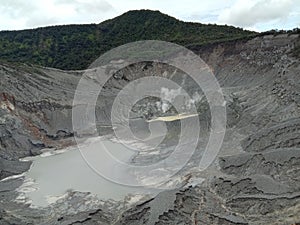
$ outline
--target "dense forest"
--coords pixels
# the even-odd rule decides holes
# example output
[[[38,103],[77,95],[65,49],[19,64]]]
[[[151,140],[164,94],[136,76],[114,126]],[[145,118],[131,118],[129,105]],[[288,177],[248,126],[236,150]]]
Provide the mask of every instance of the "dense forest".
[[[99,24],[79,25],[68,25],[47,27],[35,29],[16,31],[0,31],[0,56],[1,60],[17,62],[23,62],[68,70],[79,69],[84,69],[88,67],[92,61],[99,57],[103,53],[117,46],[134,41],[143,40],[161,40],[168,41],[187,46],[200,45],[222,41],[238,39],[255,35],[257,33],[230,26],[210,25],[198,23],[184,22],[156,11],[144,10],[130,11],[120,16],[110,20],[105,21]]]

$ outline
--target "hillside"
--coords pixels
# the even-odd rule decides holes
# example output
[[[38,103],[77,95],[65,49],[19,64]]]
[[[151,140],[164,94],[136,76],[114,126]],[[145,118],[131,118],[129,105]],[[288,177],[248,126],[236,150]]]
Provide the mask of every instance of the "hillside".
[[[183,22],[156,11],[143,10],[130,12],[100,24],[59,26],[20,31],[0,31],[0,220],[0,225],[29,224],[65,225],[70,224],[95,225],[150,225],[198,224],[233,225],[282,225],[300,224],[300,64],[300,30],[284,31],[273,30],[258,34],[232,27]],[[147,94],[137,82],[142,78],[157,79],[157,86],[147,83],[146,86],[159,87],[157,93],[161,96],[174,92],[174,98],[168,101],[174,106],[178,98],[182,98],[184,89],[191,96],[197,110],[201,131],[197,147],[187,164],[167,182],[168,188],[159,189],[159,193],[142,194],[136,191],[130,192],[122,200],[111,198],[107,199],[97,195],[86,181],[76,157],[68,155],[75,149],[83,163],[84,155],[79,154],[78,148],[93,143],[96,133],[102,141],[112,137],[115,142],[122,141],[114,132],[123,129],[113,123],[113,108],[120,95],[133,100],[137,92],[127,92],[129,85],[137,84],[133,89],[140,89],[146,93],[141,100],[136,102],[130,112],[130,127],[137,138],[157,137],[155,132],[146,137],[151,127],[149,120],[165,116],[173,118],[179,114],[171,107],[166,111],[158,99]],[[199,170],[199,164],[208,143],[209,135],[215,128],[211,123],[214,108],[208,106],[209,101],[201,89],[184,71],[165,63],[147,61],[131,64],[128,60],[110,60],[105,69],[104,78],[110,76],[98,95],[93,114],[96,119],[96,130],[93,124],[84,122],[92,105],[90,99],[86,101],[74,101],[75,92],[81,97],[93,95],[94,84],[101,84],[102,79],[98,79],[97,70],[66,70],[84,68],[103,52],[124,43],[142,39],[154,39],[167,40],[185,45],[202,58],[221,86],[225,101],[221,102],[226,109],[226,134],[219,152],[211,165],[204,171]],[[189,140],[179,144],[178,138],[183,126],[177,121],[166,121],[167,134],[162,143],[154,148],[142,148],[127,162],[131,165],[138,166],[150,165],[166,159],[179,147],[191,147],[190,141],[198,134],[183,133]],[[73,116],[76,108],[83,109],[83,133],[79,133]],[[179,89],[166,89],[159,78],[167,79],[179,85]],[[105,189],[120,194],[110,185],[92,185],[105,194]],[[129,113],[125,110],[117,110],[116,121],[123,121]],[[126,170],[126,175],[133,175],[140,181],[150,180],[141,173],[134,173]],[[36,204],[38,200],[31,193],[38,193],[47,204],[43,206]],[[84,90],[78,92],[77,84],[84,79],[92,82],[85,83]],[[74,181],[87,185],[85,190],[75,188]],[[118,166],[112,165],[110,170],[115,173]],[[190,101],[185,103],[184,109],[189,109]],[[122,62],[129,66],[119,69]],[[76,142],[80,136],[86,142]],[[169,170],[165,165],[158,171]],[[126,138],[124,143],[130,143],[131,138]],[[120,105],[129,105],[124,101],[120,101]],[[64,178],[65,171],[72,174]],[[184,153],[173,160],[180,160]],[[62,70],[43,66],[57,67]],[[95,170],[89,171],[96,176]],[[93,181],[100,177],[91,177]],[[148,170],[155,175],[155,170]],[[61,189],[59,194],[54,192]]]
[[[299,57],[294,57],[294,51],[299,47],[300,39],[298,34],[282,34],[257,37],[247,41],[243,40],[203,46],[194,49],[213,70],[221,86],[226,100],[227,122],[226,136],[219,155],[209,169],[201,174],[197,172],[198,161],[201,154],[201,143],[186,171],[190,178],[186,186],[181,188],[162,192],[154,198],[145,199],[131,205],[123,202],[107,202],[100,204],[96,198],[74,190],[62,196],[62,199],[45,208],[32,208],[20,190],[31,188],[22,173],[29,169],[31,162],[18,159],[29,156],[33,157],[42,153],[41,148],[58,149],[74,144],[72,122],[72,102],[77,83],[82,76],[83,71],[67,71],[13,63],[0,63],[0,180],[0,191],[1,195],[0,208],[0,224],[80,224],[89,225],[130,224],[134,225],[149,224],[226,224],[230,225],[253,224],[297,224],[300,220],[300,184],[299,180],[300,162],[300,92],[299,74],[300,66]],[[95,111],[100,135],[110,134],[110,114],[113,102],[120,90],[134,80],[146,75],[158,74],[167,78],[174,77],[187,90],[193,90],[193,86],[180,72],[176,73],[172,68],[144,62],[119,72],[127,79],[121,79],[117,76],[107,83],[108,87],[99,97]],[[153,163],[158,159],[151,153],[136,156],[137,162]],[[201,111],[200,123],[206,121],[208,111]],[[153,112],[151,105],[141,105],[145,112]],[[197,184],[199,178],[204,178],[205,182]],[[199,109],[204,108],[205,104],[200,102]],[[59,181],[60,173],[55,178]]]
[[[164,14],[158,11],[142,10],[130,11],[113,19],[105,21],[99,24],[54,26],[29,30],[13,31],[4,31],[0,32],[0,59],[15,62],[24,62],[44,66],[70,70],[87,68],[91,63],[103,53],[115,47],[129,42],[141,40],[161,40],[168,41],[187,46],[200,45],[227,40],[238,39],[254,35],[256,33],[230,26],[208,25],[197,23],[184,22]]]

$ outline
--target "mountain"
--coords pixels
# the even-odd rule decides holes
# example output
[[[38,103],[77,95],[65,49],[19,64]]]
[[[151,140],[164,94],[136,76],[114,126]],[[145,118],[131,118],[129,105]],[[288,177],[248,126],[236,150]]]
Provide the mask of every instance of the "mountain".
[[[0,71],[0,225],[23,224],[33,224],[132,225],[214,224],[219,225],[300,224],[300,73],[300,33],[298,29],[291,31],[274,31],[258,34],[227,26],[206,25],[182,22],[158,12],[148,11],[132,11],[97,25],[76,25],[51,27],[22,31],[1,32]],[[121,91],[140,78],[160,76],[173,81],[192,96],[199,115],[201,134],[197,148],[185,167],[173,177],[179,188],[167,189],[154,196],[132,193],[123,200],[103,200],[88,190],[81,192],[70,183],[60,195],[43,195],[43,184],[38,182],[38,177],[44,177],[49,170],[60,171],[46,182],[45,186],[56,189],[60,184],[64,170],[72,171],[78,164],[68,168],[49,162],[44,165],[49,169],[38,171],[35,178],[28,177],[28,169],[34,168],[38,160],[48,156],[50,160],[56,160],[52,154],[68,154],[70,148],[75,147],[78,134],[73,125],[73,109],[77,107],[88,108],[91,102],[75,102],[74,97],[78,82],[83,78],[100,83],[92,70],[62,70],[29,64],[51,65],[63,69],[83,68],[102,52],[120,44],[145,38],[167,40],[186,45],[203,59],[216,76],[224,94],[227,119],[225,136],[219,153],[207,170],[199,172],[199,162],[202,157],[210,131],[215,128],[210,125],[211,113],[207,101],[199,87],[182,71],[166,64],[155,62],[139,62],[119,70],[106,82],[97,99],[95,107],[96,128],[100,136],[112,137],[116,127],[111,123],[112,107]],[[182,127],[178,121],[169,121],[166,125],[168,131],[161,147],[136,153],[129,162],[138,166],[153,164],[167,158],[178,143],[178,135]],[[177,116],[176,112],[163,110],[163,105],[155,98],[145,98],[133,106],[133,133],[144,135],[144,130],[135,125],[138,118],[145,118],[144,125],[148,119],[160,117],[162,113],[168,116]],[[28,194],[32,191],[38,191],[50,204],[44,207],[36,206]],[[107,74],[119,68],[121,61],[111,60],[105,70]],[[120,109],[118,121],[122,121],[128,113]],[[94,92],[86,85],[87,92],[78,92],[83,96]],[[81,180],[82,173],[75,173],[71,178]],[[91,136],[91,129],[86,129],[82,137]],[[177,97],[183,96],[175,89],[170,89]],[[137,173],[137,179],[150,180]],[[160,88],[161,97],[167,92]],[[27,63],[5,62],[8,61],[22,61]],[[168,182],[171,188],[174,183]],[[171,105],[176,101],[171,99]]]
[[[208,43],[212,43],[227,40],[231,40],[243,38],[255,35],[255,32],[248,31],[230,26],[211,25],[207,25],[199,23],[184,22],[162,13],[158,11],[144,10],[135,10],[126,13],[113,19],[105,21],[99,24],[79,25],[68,25],[47,27],[28,30],[14,31],[4,31],[0,32],[0,59],[15,62],[24,62],[44,66],[68,70],[85,69],[97,58],[105,52],[120,45],[139,40],[162,40],[172,42],[186,46],[202,45]]]
[[[300,66],[299,55],[295,57],[300,45],[299,34],[288,34],[272,35],[268,34],[247,40],[239,40],[202,46],[192,49],[207,63],[214,73],[221,86],[226,100],[227,122],[226,135],[219,155],[209,169],[203,173],[197,171],[203,142],[188,164],[188,168],[178,175],[179,180],[187,178],[186,185],[178,189],[164,191],[155,197],[143,199],[137,202],[105,202],[100,204],[95,196],[91,197],[87,194],[73,190],[59,197],[63,198],[45,208],[31,207],[26,198],[19,194],[16,190],[30,190],[22,173],[29,169],[31,162],[20,159],[41,154],[41,149],[58,149],[75,144],[73,137],[72,114],[73,97],[78,83],[85,71],[66,71],[17,63],[0,63],[0,180],[0,224],[79,224],[90,225],[129,224],[133,225],[152,224],[214,224],[218,225],[265,224],[297,224],[300,220],[300,184],[299,180],[300,162],[300,83],[299,76]],[[171,78],[188,91],[194,90],[192,83],[176,69],[155,63],[143,62],[123,69],[107,83],[107,88],[99,95],[95,113],[100,135],[111,134],[110,118],[112,105],[119,92],[132,81],[145,76],[160,75],[167,79]],[[162,149],[159,153],[147,152],[137,155],[134,160],[138,163],[143,162],[148,165],[168,154]],[[199,102],[199,118],[204,139],[208,134],[204,123],[211,113],[207,108],[205,102]],[[156,113],[151,105],[140,102],[141,112]],[[55,185],[59,185],[59,173],[57,179]],[[107,68],[113,68],[113,62]],[[92,75],[87,79],[95,79]]]

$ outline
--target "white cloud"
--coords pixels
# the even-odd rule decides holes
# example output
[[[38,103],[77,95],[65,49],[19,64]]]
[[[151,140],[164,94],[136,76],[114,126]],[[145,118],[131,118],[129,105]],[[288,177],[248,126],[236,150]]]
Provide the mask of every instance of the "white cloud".
[[[35,27],[52,25],[63,24],[90,23],[98,23],[113,16],[114,9],[107,1],[103,0],[47,0],[43,1],[35,0],[26,0],[28,1],[19,0],[9,1],[1,0],[0,9],[0,30],[4,30],[8,29],[11,30],[16,29],[35,28]]]
[[[64,5],[69,6],[75,10],[76,12],[81,13],[97,14],[109,11],[113,9],[113,7],[107,2],[103,0],[88,0],[83,1],[79,0],[57,0],[53,3],[57,3],[59,5]]]
[[[299,1],[291,0],[253,0],[247,1],[241,0],[237,0],[231,7],[223,10],[220,14],[218,20],[219,22],[242,27],[250,27],[260,23],[268,23],[276,20],[280,21],[284,20],[288,18],[292,12],[294,5],[297,4],[299,5]]]
[[[39,15],[35,15],[28,18],[25,23],[27,27],[33,27],[44,26],[49,24],[53,25],[58,23],[60,21],[57,18],[53,17],[47,17]]]
[[[140,9],[148,9],[157,10],[182,20],[209,23],[229,24],[257,30],[266,30],[274,28],[291,28],[299,26],[299,22],[300,0],[294,0],[216,0],[205,1],[193,0],[187,0],[183,1],[175,0],[130,0],[126,1],[122,0],[28,0],[0,0],[0,30],[8,30],[32,28],[51,25],[66,24],[99,23],[105,20],[119,15],[129,10]]]

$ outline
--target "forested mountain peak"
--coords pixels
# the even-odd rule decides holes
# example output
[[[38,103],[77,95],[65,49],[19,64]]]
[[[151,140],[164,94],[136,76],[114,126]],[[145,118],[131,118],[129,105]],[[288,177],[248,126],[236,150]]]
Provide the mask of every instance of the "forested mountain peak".
[[[15,31],[4,31],[0,32],[0,58],[4,60],[18,62],[23,62],[68,70],[81,69],[87,68],[91,62],[107,51],[120,45],[139,40],[162,40],[172,42],[186,46],[201,45],[209,43],[242,38],[250,36],[256,33],[229,26],[222,26],[218,25],[184,22],[162,13],[158,11],[146,10],[133,10],[99,24],[69,25],[52,26],[34,29]]]

